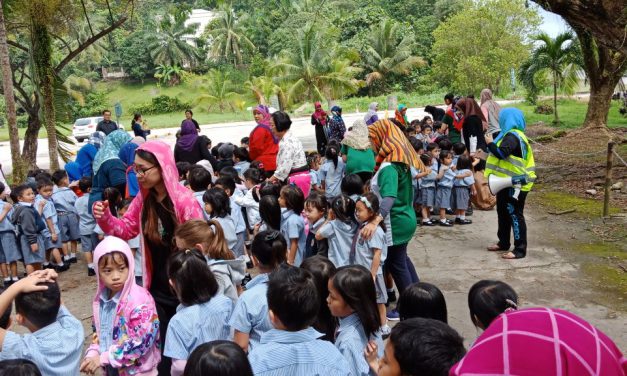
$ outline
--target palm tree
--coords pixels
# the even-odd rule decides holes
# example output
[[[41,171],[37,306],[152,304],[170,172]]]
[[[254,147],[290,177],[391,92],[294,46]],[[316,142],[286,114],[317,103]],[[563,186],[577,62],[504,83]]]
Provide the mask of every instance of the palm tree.
[[[159,27],[148,46],[151,53],[151,58],[158,64],[170,66],[183,66],[195,64],[199,59],[197,51],[195,47],[186,42],[185,37],[195,33],[199,24],[195,23],[185,26],[185,21],[188,14],[181,14],[175,15],[165,14],[159,24]]]
[[[243,102],[240,94],[235,91],[235,86],[230,79],[228,72],[224,72],[217,69],[211,69],[202,80],[197,82],[196,86],[201,94],[196,99],[194,104],[209,103],[209,111],[216,105],[222,114],[225,108],[229,107],[233,112],[237,109],[241,109]]]
[[[523,83],[528,89],[537,92],[539,90],[536,84],[539,75],[549,75],[553,85],[554,123],[558,125],[559,119],[557,105],[557,94],[560,89],[566,92],[572,92],[577,83],[577,73],[581,67],[581,61],[578,57],[579,51],[578,45],[572,32],[568,31],[560,34],[554,39],[545,33],[541,33],[533,38],[538,44],[532,53],[531,57],[521,65],[519,72]]]
[[[245,32],[239,24],[234,12],[230,4],[224,4],[221,8],[221,16],[211,22],[206,31],[207,35],[210,37],[212,46],[211,51],[211,57],[228,62],[234,65],[241,65],[243,62],[243,56],[242,52],[246,50],[254,50],[255,46],[245,34]]]
[[[414,39],[412,35],[406,35],[399,39],[399,25],[394,21],[390,19],[383,19],[380,24],[373,26],[369,37],[368,44],[363,54],[363,59],[366,67],[369,72],[366,76],[366,84],[371,87],[378,81],[382,81],[390,74],[408,74],[414,68],[424,65],[425,61],[420,57],[412,55],[415,45]]]

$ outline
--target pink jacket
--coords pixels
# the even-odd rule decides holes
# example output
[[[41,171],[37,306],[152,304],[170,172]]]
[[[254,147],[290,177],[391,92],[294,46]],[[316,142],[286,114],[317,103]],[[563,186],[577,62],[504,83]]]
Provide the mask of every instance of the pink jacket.
[[[85,356],[90,357],[99,356],[102,365],[109,365],[117,369],[121,376],[130,375],[157,375],[157,367],[161,358],[159,347],[159,321],[154,300],[148,291],[135,283],[134,266],[134,258],[128,244],[121,239],[111,236],[104,239],[96,248],[94,254],[94,263],[98,284],[98,288],[93,301],[93,319],[97,334],[101,339],[100,326],[100,296],[106,287],[99,277],[98,264],[101,257],[108,253],[116,251],[124,254],[128,262],[129,274],[120,295],[113,324],[113,334],[111,347],[107,351],[100,353],[98,344],[90,344]]]
[[[173,203],[178,223],[183,223],[191,219],[203,219],[202,211],[191,191],[179,184],[179,177],[172,151],[168,144],[158,141],[150,141],[139,146],[136,150],[144,150],[154,154],[160,165],[162,177],[169,196]],[[150,288],[152,272],[151,252],[146,248],[141,219],[141,215],[144,199],[151,191],[142,188],[131,204],[123,217],[118,219],[111,214],[110,210],[106,210],[104,216],[97,221],[104,233],[126,240],[132,239],[141,233],[140,244],[143,256],[143,285],[146,289]]]

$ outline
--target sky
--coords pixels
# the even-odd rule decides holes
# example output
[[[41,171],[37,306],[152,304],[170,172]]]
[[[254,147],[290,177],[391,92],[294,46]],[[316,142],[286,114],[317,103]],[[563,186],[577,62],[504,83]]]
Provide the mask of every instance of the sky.
[[[542,17],[542,23],[539,28],[554,38],[560,33],[568,30],[568,26],[561,16],[547,11],[540,7],[539,7],[539,12]]]

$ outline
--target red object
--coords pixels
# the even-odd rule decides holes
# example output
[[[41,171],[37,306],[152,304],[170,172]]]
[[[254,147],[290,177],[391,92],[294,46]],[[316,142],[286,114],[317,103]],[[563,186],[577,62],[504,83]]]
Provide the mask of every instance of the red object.
[[[252,161],[256,160],[262,162],[266,171],[274,171],[276,168],[276,160],[278,152],[278,143],[275,143],[271,130],[266,127],[261,126],[257,126],[252,131],[249,138],[249,154]]]
[[[71,188],[75,194],[79,197],[82,197],[84,193],[82,192],[78,186],[73,186],[75,187],[71,187]]]

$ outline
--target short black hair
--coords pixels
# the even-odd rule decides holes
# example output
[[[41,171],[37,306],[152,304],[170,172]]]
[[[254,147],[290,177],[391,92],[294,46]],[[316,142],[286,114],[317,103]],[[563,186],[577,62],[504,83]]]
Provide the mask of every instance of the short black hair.
[[[52,175],[52,180],[57,186],[64,178],[68,178],[69,179],[67,172],[64,170],[58,169],[60,170],[56,170]]]
[[[45,170],[41,170],[35,177],[35,180],[48,180],[52,181],[52,176],[49,172]]]
[[[281,185],[277,183],[269,182],[271,181],[267,181],[262,184],[260,188],[259,193],[261,197],[268,195],[272,195],[278,197],[280,195]]]
[[[53,187],[54,185],[54,184],[51,179],[41,178],[42,179],[37,179],[36,184],[37,182],[37,189],[40,190],[43,188],[48,187]]]
[[[424,143],[420,140],[414,137],[411,137],[409,140],[414,150],[415,151],[417,152],[424,149]]]
[[[219,158],[224,159],[232,159],[234,150],[235,148],[233,144],[229,143],[224,143],[221,145],[219,145],[218,150],[218,154]]]
[[[24,359],[9,359],[0,361],[0,376],[42,376],[41,372],[35,363],[30,360]]]
[[[46,173],[46,170],[40,169],[34,169],[28,171],[27,176],[28,177],[36,178],[37,175],[44,173]]]
[[[30,321],[38,330],[51,324],[56,321],[61,303],[61,296],[59,287],[57,282],[44,282],[39,284],[47,286],[48,290],[39,291],[28,293],[19,293],[15,299],[15,306],[16,312],[20,314]]]
[[[443,160],[449,157],[452,157],[452,153],[449,151],[445,150],[441,150],[440,154],[439,155],[439,160],[440,162],[445,161]]]
[[[444,97],[445,102],[447,100],[448,100],[452,102],[453,102],[454,98],[454,94],[452,93],[447,93]]]
[[[0,317],[0,328],[7,330],[9,326],[9,322],[11,317],[12,307],[12,302],[10,302],[8,307],[5,312],[0,312],[1,316]],[[4,288],[0,288],[0,294],[4,293],[5,289]]]
[[[463,343],[463,338],[452,328],[441,321],[423,318],[412,318],[398,323],[393,328],[389,339],[394,349],[394,356],[399,365],[402,375],[420,375],[447,376],[451,367],[460,360],[466,353]]]
[[[433,129],[437,131],[437,130],[441,129],[443,123],[440,121],[434,121],[433,124]]]
[[[91,188],[92,188],[92,178],[88,176],[87,176],[80,178],[78,185],[80,190],[85,193]]]
[[[103,115],[108,112],[109,113],[111,114],[111,111],[107,109],[106,109],[102,111],[102,115]]]
[[[212,208],[212,212],[211,217],[225,217],[231,213],[230,200],[224,189],[214,187],[209,189],[204,193],[203,198],[203,202],[210,204]]]
[[[278,112],[274,112],[271,116],[275,126],[276,131],[281,132],[283,132],[289,130],[291,126],[292,122],[288,114],[284,112],[280,111],[276,111]]]
[[[432,142],[427,145],[426,151],[429,152],[439,148],[439,145],[436,143]]]
[[[240,140],[240,144],[249,144],[249,137],[244,137]]]
[[[179,175],[179,178],[185,176],[191,167],[193,165],[188,162],[184,161],[182,161],[176,163],[176,167]]]
[[[481,280],[474,284],[471,288],[468,295],[468,302],[471,319],[475,325],[485,329],[501,314],[508,309],[516,309],[518,304],[518,296],[514,289],[504,282],[495,280]]]
[[[239,172],[232,166],[227,166],[222,168],[219,172],[219,176],[220,178],[224,177],[233,179],[236,184],[241,183],[241,179],[239,175]]]
[[[168,260],[167,269],[168,278],[172,280],[176,288],[176,294],[181,303],[185,306],[190,306],[205,303],[215,296],[218,290],[218,284],[203,254],[198,249],[188,249],[186,250],[172,253]]]
[[[362,195],[364,192],[364,183],[359,175],[355,174],[348,174],[342,179],[341,184],[341,189],[342,193],[349,196],[354,195]]]
[[[228,190],[227,194],[230,198],[235,192],[236,184],[234,179],[233,178],[224,176],[217,179],[214,184],[215,186],[219,186],[226,191]]]
[[[349,224],[355,222],[355,202],[351,198],[344,194],[342,194],[332,199],[330,206],[337,220]]]
[[[441,291],[433,284],[423,282],[419,282],[411,285],[402,292],[397,303],[397,308],[401,320],[404,320],[416,317],[427,318],[438,320],[447,323],[447,308],[445,299]]]
[[[32,188],[30,185],[26,184],[22,184],[20,185],[19,185],[12,190],[12,194],[14,194],[18,199],[22,197],[25,191]]]
[[[191,109],[187,109],[186,108],[185,113],[191,113],[189,114],[193,116],[193,111]]]
[[[379,330],[381,324],[381,320],[376,301],[376,291],[371,272],[361,265],[349,265],[338,268],[332,280],[334,288],[338,291],[347,305],[351,307],[358,316],[360,320],[367,338],[373,335]]]
[[[263,173],[260,169],[256,168],[248,168],[243,174],[245,180],[250,180],[253,184],[257,184],[261,183],[264,179]]]
[[[420,157],[420,159],[426,167],[429,167],[432,158],[431,155],[427,154],[421,154]]]
[[[273,195],[265,195],[260,198],[259,203],[259,211],[262,222],[264,223],[269,230],[280,230],[280,226],[282,217],[281,210],[278,200],[278,197]]]
[[[444,138],[440,140],[439,139],[438,144],[441,150],[446,151],[451,151],[452,149],[453,144],[452,143],[448,138]]]
[[[334,335],[336,328],[336,320],[332,315],[326,301],[329,294],[328,285],[328,281],[336,274],[336,266],[327,258],[320,255],[315,255],[305,259],[302,263],[300,267],[310,272],[314,279],[318,293],[318,297],[320,304],[319,311],[313,326],[317,330],[327,336],[323,339],[330,341],[334,339]]]
[[[309,327],[314,321],[318,313],[320,304],[314,279],[311,273],[303,269],[285,264],[283,264],[269,276],[267,295],[268,307],[281,322],[285,327],[287,331],[295,332]]]
[[[212,176],[210,172],[202,166],[198,165],[193,165],[190,169],[188,173],[188,182],[191,189],[195,192],[199,192],[207,190],[212,183]]]
[[[305,201],[304,207],[310,207],[314,208],[323,213],[326,213],[328,209],[328,203],[325,197],[321,194],[317,192],[312,191]]]
[[[456,155],[460,155],[464,154],[466,150],[466,146],[464,143],[460,142],[457,142],[453,144],[452,149],[455,154]]]
[[[287,243],[283,235],[277,230],[266,230],[260,232],[255,236],[251,245],[251,251],[253,255],[262,265],[273,268],[286,261]]]
[[[456,167],[457,171],[467,169],[471,169],[472,167],[472,161],[469,155],[460,155],[457,161]]]
[[[233,152],[233,156],[241,161],[250,161],[249,153],[247,149],[242,147],[236,147]]]
[[[253,376],[252,368],[246,354],[241,347],[232,341],[222,340],[215,340],[203,344],[197,347],[190,355],[187,361],[184,371],[184,375],[189,376],[219,375],[224,376]]]
[[[292,210],[295,214],[300,215],[304,209],[304,203],[305,199],[302,191],[299,187],[294,184],[290,184],[283,187],[280,192],[280,197],[284,198],[286,208]]]

